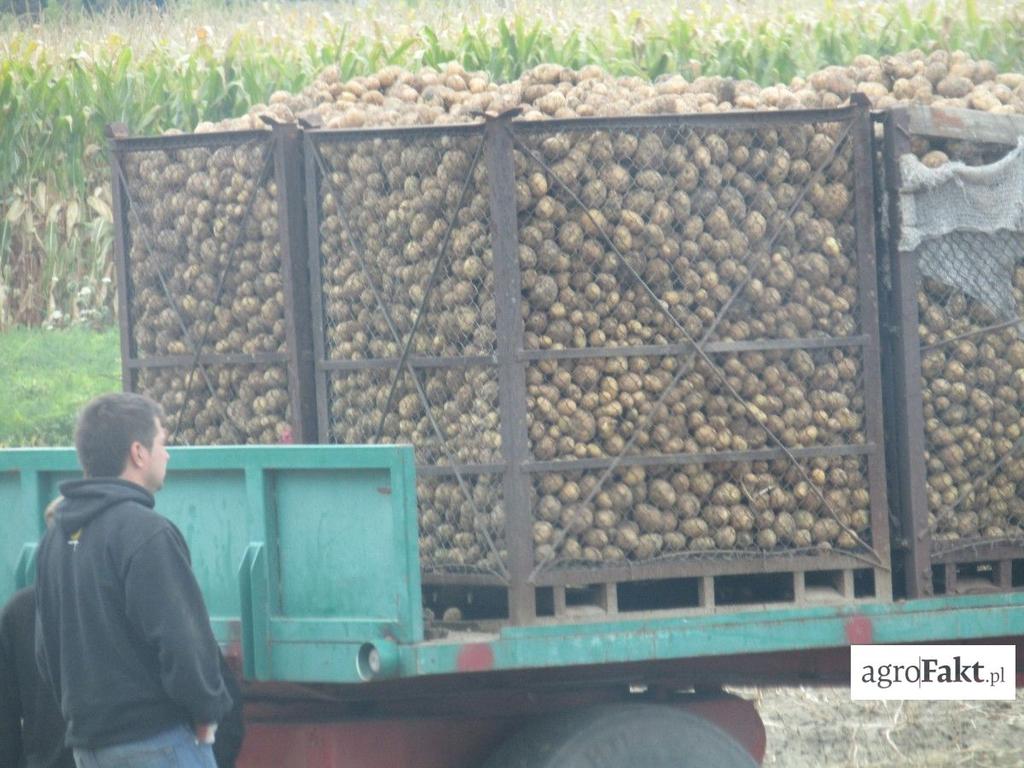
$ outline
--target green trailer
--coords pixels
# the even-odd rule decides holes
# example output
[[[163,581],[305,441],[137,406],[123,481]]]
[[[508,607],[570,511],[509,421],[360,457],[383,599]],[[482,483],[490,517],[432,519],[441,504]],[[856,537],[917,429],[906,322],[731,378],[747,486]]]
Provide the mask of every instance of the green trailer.
[[[765,751],[764,731],[753,705],[721,692],[724,685],[849,681],[849,645],[862,643],[1017,642],[1024,633],[1024,594],[953,595],[897,602],[851,600],[817,606],[807,600],[791,606],[718,606],[713,612],[671,608],[609,614],[568,611],[524,626],[424,621],[418,545],[413,449],[399,445],[172,448],[168,477],[156,507],[186,535],[219,643],[244,675],[249,733],[242,766],[389,766],[393,768],[536,766],[739,766],[758,764]],[[33,580],[35,547],[43,529],[42,510],[63,481],[78,476],[75,453],[67,448],[0,451],[0,507],[5,511],[0,558],[0,598]]]
[[[1010,118],[936,109],[873,114],[858,93],[842,109],[519,121],[511,111],[472,125],[334,131],[287,124],[267,131],[133,139],[112,126],[111,143],[124,388],[160,399],[175,443],[306,442],[320,445],[175,448],[158,507],[188,539],[218,640],[244,676],[248,735],[242,765],[431,768],[751,766],[763,760],[766,734],[753,705],[722,692],[730,684],[848,683],[852,644],[1018,642],[1024,634],[1024,552],[1020,536],[1021,423],[1016,405],[985,453],[979,446],[996,425],[956,404],[974,397],[988,413],[992,395],[1017,404],[1021,369],[999,363],[1021,319],[992,324],[961,295],[938,331],[922,302],[948,302],[959,285],[924,283],[913,252],[901,247],[901,165],[906,155],[953,139],[986,154],[1016,144],[1024,125]],[[42,508],[78,470],[71,450],[0,451],[0,597],[31,581]],[[248,208],[195,199],[211,170],[252,192]],[[970,338],[956,353],[988,364],[983,375],[954,366],[979,392],[941,378],[941,347]],[[571,171],[567,153],[610,184]],[[179,177],[188,193],[163,199]],[[230,330],[215,318],[250,320]]]

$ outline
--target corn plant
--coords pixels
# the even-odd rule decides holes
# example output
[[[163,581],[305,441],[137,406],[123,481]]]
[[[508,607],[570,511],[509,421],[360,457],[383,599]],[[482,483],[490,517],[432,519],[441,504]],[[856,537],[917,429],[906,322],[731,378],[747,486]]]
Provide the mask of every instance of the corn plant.
[[[980,6],[976,0],[915,0],[849,4],[834,0],[812,7],[804,0],[756,5],[738,1],[684,7],[647,0],[613,6],[594,0],[562,7],[536,0],[508,3],[380,0],[355,6],[262,4],[200,7],[183,0],[162,14],[144,8],[90,16],[48,8],[39,24],[4,16],[0,40],[0,329],[12,323],[38,324],[57,313],[66,318],[87,310],[104,317],[112,314],[109,177],[103,130],[106,123],[124,122],[134,134],[153,134],[171,128],[189,131],[199,123],[241,115],[277,90],[300,91],[326,66],[335,64],[344,80],[394,63],[409,68],[436,67],[453,60],[507,82],[543,61],[574,67],[597,64],[614,74],[656,77],[669,73],[724,75],[768,84],[786,81],[829,64],[846,63],[859,53],[879,55],[915,48],[961,48],[1010,72],[1024,69],[1024,9],[1018,4]]]

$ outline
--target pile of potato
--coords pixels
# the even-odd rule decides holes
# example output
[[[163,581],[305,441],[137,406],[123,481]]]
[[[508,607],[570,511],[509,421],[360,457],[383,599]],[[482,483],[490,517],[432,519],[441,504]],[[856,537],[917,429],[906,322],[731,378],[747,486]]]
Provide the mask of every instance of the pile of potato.
[[[922,346],[938,345],[922,353],[923,411],[925,434],[928,505],[934,538],[941,540],[1024,536],[1024,502],[1020,493],[1024,479],[1024,458],[1014,449],[1024,433],[1024,341],[1019,326],[1004,327],[945,343],[939,343],[1006,323],[979,302],[963,292],[927,278],[918,293],[919,319]],[[1017,265],[1013,277],[1013,292],[1018,308],[1024,307],[1024,265]]]
[[[1001,114],[1024,113],[1024,74],[998,72],[990,61],[976,61],[962,51],[925,53],[917,50],[880,58],[858,55],[849,66],[832,66],[789,83],[763,87],[751,81],[699,76],[689,81],[682,75],[665,75],[652,82],[636,77],[613,77],[594,65],[575,70],[553,64],[538,65],[513,83],[494,83],[486,73],[467,71],[455,62],[439,70],[427,68],[414,73],[390,66],[373,75],[342,82],[335,67],[329,67],[299,95],[280,91],[270,97],[269,104],[256,106],[245,116],[217,124],[200,124],[198,131],[262,128],[261,114],[286,122],[315,114],[329,129],[384,125],[444,124],[477,119],[480,112],[522,106],[525,119],[730,111],[833,107],[842,105],[854,91],[864,93],[878,109],[909,102],[982,110]]]
[[[526,132],[515,154],[525,348],[543,350],[856,335],[860,332],[851,145],[837,124],[740,129]],[[419,356],[488,358],[497,348],[487,172],[475,137],[441,136],[408,141],[372,138],[321,144],[320,246],[326,356],[338,362],[399,357],[422,304],[424,315],[410,351]],[[1024,78],[956,53],[911,53],[877,59],[867,56],[776,87],[717,77],[614,78],[598,68],[539,65],[511,84],[454,65],[412,73],[395,67],[344,82],[332,66],[299,95],[279,92],[241,118],[197,127],[197,133],[265,128],[264,116],[284,123],[302,118],[330,128],[450,124],[481,120],[482,113],[518,107],[527,119],[836,107],[859,90],[879,108],[906,101],[1024,114]],[[705,453],[770,447],[765,425],[789,448],[864,443],[864,407],[857,347],[810,351],[752,352],[714,357],[728,383],[699,360],[656,412],[654,405],[676,371],[677,358],[615,357],[531,362],[527,368],[527,428],[534,460],[608,458],[622,452]],[[274,176],[260,180],[262,144],[132,155],[126,172],[140,217],[132,226],[135,342],[141,357],[190,354],[196,342],[206,351],[247,354],[286,351]],[[853,546],[867,527],[867,491],[861,459],[813,459],[798,478],[784,462],[688,466],[674,472],[619,468],[610,483],[628,487],[636,503],[628,508],[596,506],[579,511],[588,477],[538,476],[535,540],[543,560],[640,560],[681,551]],[[181,418],[180,443],[275,442],[285,438],[291,416],[284,367],[272,365],[208,367],[206,381],[180,367],[143,371],[139,384]],[[407,374],[384,423],[383,440],[414,443],[421,463],[488,463],[502,460],[495,370],[474,365],[421,371],[420,378],[448,449],[444,451]],[[494,569],[504,512],[482,491],[475,520],[456,482],[421,483],[424,550],[438,567]],[[329,384],[330,438],[338,442],[365,442],[377,433],[394,368],[332,372]],[[713,513],[693,513],[681,479],[699,473],[697,499]],[[944,162],[950,148],[920,147],[929,165]],[[427,284],[445,239],[448,253],[428,298]],[[620,256],[647,282],[649,293],[623,268]],[[1004,524],[979,520],[978,531]]]
[[[674,130],[570,132],[532,137],[517,155],[522,283],[531,312],[526,318],[527,348],[637,345],[703,337],[736,290],[747,281],[741,304],[723,316],[713,338],[735,340],[853,334],[856,327],[857,291],[851,142],[842,139],[837,123],[742,130]],[[650,290],[623,278],[618,256],[627,256]]]
[[[413,142],[375,140],[324,145],[322,152],[327,174],[321,184],[320,223],[323,293],[328,357],[345,360],[399,357],[427,293],[428,282],[447,234],[449,253],[433,286],[412,352],[423,355],[451,357],[491,355],[495,344],[495,308],[486,166],[482,160],[472,164],[481,140],[445,137]],[[472,173],[461,209],[458,204],[472,168]],[[447,222],[454,217],[456,223],[449,234]],[[387,312],[381,309],[378,297],[384,301]]]
[[[806,475],[786,460],[685,465],[674,468],[620,467],[602,485],[600,472],[543,474],[536,479],[533,535],[537,562],[589,563],[616,562],[678,556],[684,553],[709,553],[746,550],[855,548],[870,541],[870,500],[863,461],[857,457],[812,459],[805,462]]]
[[[673,377],[686,360],[674,356],[589,358],[577,361],[542,360],[527,370],[527,408],[532,451],[536,460],[604,458],[627,454],[661,453],[688,454],[772,448],[765,425],[790,448],[863,443],[863,400],[858,354],[848,349],[816,351],[758,352],[714,356],[713,361],[742,400],[730,394],[711,365],[699,357],[672,387]]]
[[[498,382],[495,368],[455,368],[418,370],[417,374],[434,420],[446,439],[441,440],[428,417],[411,375],[407,371],[402,375],[392,406],[384,420],[381,443],[410,443],[415,447],[419,464],[453,464],[493,463],[501,461],[498,406]],[[331,381],[331,412],[332,438],[339,443],[372,443],[378,431],[395,375],[394,367],[334,374]]]
[[[501,490],[502,478],[500,474],[465,476],[465,493],[455,477],[420,477],[418,481],[418,498],[420,513],[420,556],[427,569],[452,571],[481,570],[500,575],[507,561],[507,550],[505,540],[505,513]]]
[[[130,309],[136,355],[141,358],[193,355],[198,348],[202,353],[252,355],[286,352],[286,332],[277,209],[277,191],[272,174],[263,174],[269,146],[261,141],[232,146],[129,153],[123,159],[132,209],[127,220],[133,246],[130,270],[133,291]],[[161,402],[175,431],[174,440],[182,444],[275,443],[289,438],[291,413],[286,365],[198,367],[187,365],[142,369],[137,387]]]
[[[850,141],[843,141],[837,124],[708,131],[594,131],[529,135],[515,157],[524,347],[535,350],[679,344],[705,336],[724,341],[854,335],[859,327]],[[422,304],[425,313],[411,347],[413,354],[446,357],[493,355],[496,339],[493,271],[486,168],[475,156],[479,139],[442,138],[374,139],[322,143],[320,241],[328,355],[335,360],[399,357]],[[660,414],[653,406],[672,381],[679,357],[618,357],[536,361],[527,370],[527,425],[534,460],[615,457],[631,442],[631,452],[698,453],[772,447],[765,425],[790,448],[864,443],[861,369],[855,348],[729,354],[716,361],[728,379],[723,383],[707,361],[699,361],[666,396]],[[494,371],[477,369],[470,379],[453,369],[421,378],[445,442],[459,464],[502,460]],[[332,437],[339,442],[365,442],[377,432],[393,373],[385,370],[333,373],[331,384]],[[409,378],[405,376],[382,433],[386,440],[413,442],[421,464],[450,463]],[[434,548],[440,561],[473,562],[474,544]],[[732,539],[726,533],[717,543],[744,548],[763,546],[770,536]],[[428,296],[426,288],[445,237],[451,250]],[[619,258],[628,261],[648,285],[644,288],[626,272]],[[560,539],[566,530],[546,520]],[[836,513],[823,504],[820,519]]]

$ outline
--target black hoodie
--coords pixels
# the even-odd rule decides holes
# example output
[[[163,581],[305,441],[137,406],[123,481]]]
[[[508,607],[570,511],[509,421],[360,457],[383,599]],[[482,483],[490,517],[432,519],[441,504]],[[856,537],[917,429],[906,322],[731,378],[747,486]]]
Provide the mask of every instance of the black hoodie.
[[[0,613],[0,768],[75,768],[72,753],[63,746],[65,726],[52,691],[40,680],[35,661],[34,639],[35,633],[35,607],[34,588],[28,587],[15,593]]]
[[[36,653],[41,673],[57,694],[67,726],[67,746],[91,749],[141,740],[175,726],[219,721],[232,706],[219,667],[219,655],[203,600],[193,574],[187,545],[175,525],[153,511],[154,496],[139,486],[123,480],[106,478],[65,482],[60,488],[65,500],[57,509],[54,526],[45,534],[38,551]]]

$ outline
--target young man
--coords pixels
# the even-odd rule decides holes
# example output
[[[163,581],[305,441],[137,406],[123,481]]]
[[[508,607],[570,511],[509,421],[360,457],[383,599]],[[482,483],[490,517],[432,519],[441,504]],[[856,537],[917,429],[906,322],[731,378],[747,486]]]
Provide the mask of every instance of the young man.
[[[162,410],[153,400],[137,394],[112,394],[93,399],[81,412],[75,434],[76,450],[85,478],[61,485],[64,501],[57,509],[54,526],[45,534],[38,551],[36,653],[40,671],[57,695],[67,727],[66,738],[79,768],[126,766],[215,768],[211,746],[216,726],[233,704],[221,675],[218,650],[182,535],[172,523],[154,512],[154,493],[162,487],[168,459]]]

